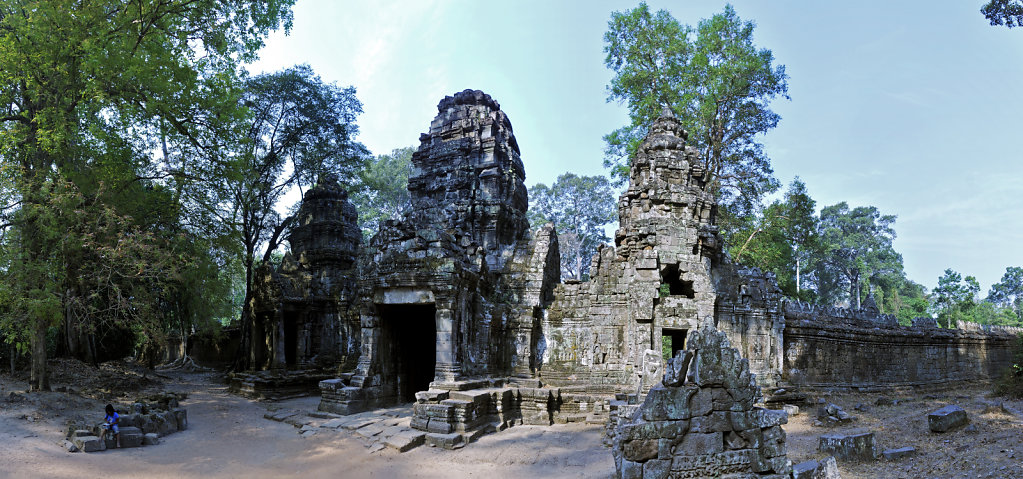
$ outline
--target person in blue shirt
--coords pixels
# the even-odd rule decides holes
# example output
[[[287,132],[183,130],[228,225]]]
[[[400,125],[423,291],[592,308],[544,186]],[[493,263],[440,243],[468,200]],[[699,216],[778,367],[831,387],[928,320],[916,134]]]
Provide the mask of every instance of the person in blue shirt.
[[[111,404],[107,404],[105,410],[106,414],[105,421],[101,435],[101,440],[105,440],[106,432],[110,432],[114,435],[115,443],[114,447],[116,448],[119,441],[119,416]]]

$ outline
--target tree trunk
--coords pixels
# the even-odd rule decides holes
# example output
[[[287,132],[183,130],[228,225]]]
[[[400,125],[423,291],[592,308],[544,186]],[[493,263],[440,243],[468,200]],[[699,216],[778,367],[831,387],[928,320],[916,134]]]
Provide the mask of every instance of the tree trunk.
[[[36,317],[34,321],[33,335],[31,341],[32,350],[30,376],[30,390],[35,391],[50,391],[47,370],[46,343],[47,325],[45,319]]]

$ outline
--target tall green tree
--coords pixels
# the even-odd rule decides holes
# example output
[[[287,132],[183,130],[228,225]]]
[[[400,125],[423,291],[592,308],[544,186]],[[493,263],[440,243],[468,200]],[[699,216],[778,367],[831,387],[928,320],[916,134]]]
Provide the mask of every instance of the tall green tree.
[[[892,215],[883,215],[873,206],[850,208],[845,201],[825,208],[820,212],[821,236],[825,251],[824,261],[827,267],[839,273],[847,289],[851,308],[860,308],[861,297],[871,292],[870,287],[903,275],[902,256],[893,249],[893,244],[896,234],[893,227],[896,217]]]
[[[991,302],[1003,308],[1011,310],[1019,320],[1023,320],[1023,268],[1019,267],[1007,267],[1005,272],[999,282],[992,285],[987,298]]]
[[[957,320],[965,320],[964,314],[975,306],[977,301],[976,296],[980,289],[979,282],[972,276],[964,277],[959,273],[951,269],[946,269],[938,281],[937,287],[932,291],[935,297],[934,306],[936,310],[939,322],[945,327],[952,327]]]
[[[742,20],[729,4],[722,12],[699,22],[696,28],[681,24],[666,10],[651,12],[645,2],[632,10],[613,13],[604,39],[605,63],[615,74],[608,88],[608,100],[627,103],[631,123],[604,136],[607,144],[605,164],[618,184],[628,179],[629,160],[649,127],[665,107],[673,110],[689,133],[689,142],[700,150],[709,179],[710,188],[718,198],[720,206],[718,222],[727,240],[739,219],[753,216],[764,195],[779,188],[759,137],[776,126],[780,118],[769,106],[777,97],[788,98],[788,78],[783,65],[775,65],[771,50],[757,47],[753,42],[754,23]]]
[[[996,26],[1004,25],[1008,28],[1012,28],[1018,26],[1023,26],[1023,4],[1018,0],[991,0],[981,8],[981,13],[989,20],[991,25]]]
[[[410,195],[408,191],[408,182],[412,169],[411,158],[416,149],[412,146],[395,149],[390,153],[379,155],[370,161],[360,174],[362,189],[353,195],[353,202],[358,210],[360,227],[366,240],[378,231],[381,223],[388,219],[397,219],[410,208]]]
[[[598,246],[610,240],[603,228],[614,220],[616,212],[616,200],[609,180],[603,176],[580,176],[570,173],[564,173],[549,187],[540,182],[529,188],[530,207],[528,211],[531,226],[535,228],[552,222],[558,231],[562,276],[580,279],[589,273],[590,261]]]
[[[253,276],[257,261],[268,262],[290,227],[290,217],[282,218],[277,209],[282,198],[291,188],[310,184],[328,173],[337,177],[345,184],[355,185],[366,154],[365,148],[355,140],[358,130],[355,119],[363,110],[353,87],[343,88],[331,83],[324,83],[308,66],[300,65],[280,72],[265,74],[248,79],[242,101],[251,114],[246,119],[245,135],[237,139],[239,151],[235,155],[239,164],[237,179],[229,185],[235,211],[233,215],[238,238],[243,248],[246,292],[242,310],[242,352],[247,352],[253,340],[250,303],[253,293]],[[238,367],[248,368],[253,358],[250,354],[248,358],[240,357]]]
[[[290,0],[147,0],[135,2],[104,0],[74,2],[43,0],[7,0],[0,5],[0,159],[6,168],[14,168],[19,206],[10,221],[18,232],[16,260],[19,276],[15,296],[23,300],[20,310],[14,313],[31,332],[31,389],[48,389],[46,366],[46,331],[62,317],[59,290],[64,272],[59,258],[61,233],[67,230],[51,200],[72,172],[88,169],[90,160],[104,155],[110,145],[129,145],[140,153],[156,146],[145,141],[161,134],[192,149],[208,152],[216,147],[220,131],[212,124],[237,115],[235,81],[239,64],[252,59],[268,32],[282,25],[290,27]]]
[[[807,271],[813,271],[807,266],[821,256],[819,220],[816,214],[816,202],[810,197],[805,184],[797,176],[790,185],[783,198],[774,202],[744,228],[737,231],[736,238],[745,238],[742,243],[733,245],[730,251],[736,262],[758,267],[776,274],[780,288],[789,297],[812,300],[812,291],[805,288]]]

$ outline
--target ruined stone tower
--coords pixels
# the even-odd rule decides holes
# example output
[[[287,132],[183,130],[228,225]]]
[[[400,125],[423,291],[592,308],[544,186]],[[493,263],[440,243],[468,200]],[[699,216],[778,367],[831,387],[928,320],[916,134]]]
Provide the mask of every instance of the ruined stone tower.
[[[659,380],[662,336],[671,337],[673,351],[682,349],[686,332],[703,327],[712,327],[715,295],[711,278],[711,261],[720,251],[711,219],[713,197],[706,189],[704,169],[694,148],[685,146],[686,133],[671,113],[666,111],[656,121],[639,148],[632,165],[628,190],[619,198],[620,226],[615,235],[615,247],[603,247],[594,259],[591,281],[561,285],[555,292],[556,298],[542,325],[542,336],[546,345],[540,373],[545,383],[567,386],[579,385],[590,391],[606,393],[650,387]]]
[[[357,213],[335,175],[323,175],[316,186],[306,191],[299,210],[292,219],[294,226],[288,238],[292,250],[285,255],[279,268],[265,265],[256,270],[254,296],[252,308],[255,319],[253,331],[253,354],[257,368],[291,369],[314,366],[325,369],[344,369],[346,364],[354,365],[359,353],[359,327],[357,309],[354,305],[357,291],[356,254],[361,238],[357,223]]]
[[[525,215],[527,204],[524,171],[510,122],[497,102],[483,92],[467,90],[439,102],[438,113],[412,159],[414,171],[409,181],[412,209],[402,220],[385,222],[362,258],[361,309],[362,354],[355,371],[337,380],[321,382],[321,409],[343,413],[414,399],[414,393],[431,388],[459,388],[459,381],[518,372],[528,375],[538,309],[559,280],[557,246],[550,228],[532,236]]]

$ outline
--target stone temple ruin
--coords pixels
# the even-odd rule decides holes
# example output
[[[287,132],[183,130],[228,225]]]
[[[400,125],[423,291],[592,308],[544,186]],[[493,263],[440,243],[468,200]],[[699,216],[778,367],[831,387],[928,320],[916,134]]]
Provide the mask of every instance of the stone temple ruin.
[[[468,90],[441,100],[437,115],[412,158],[414,171],[408,185],[413,208],[401,219],[386,221],[368,245],[360,246],[354,210],[337,182],[328,178],[306,193],[291,240],[292,251],[279,268],[261,270],[262,286],[253,307],[263,340],[254,361],[274,377],[250,376],[240,390],[294,386],[279,372],[315,369],[332,377],[319,383],[322,410],[342,415],[415,400],[413,427],[431,433],[436,444],[450,446],[510,425],[606,419],[613,401],[691,385],[659,384],[666,373],[661,344],[669,341],[676,362],[692,339],[725,337],[742,358],[742,369],[726,373],[755,376],[771,405],[771,393],[780,386],[866,388],[928,385],[993,377],[1010,362],[1010,345],[1018,330],[961,324],[959,329],[939,329],[928,323],[905,328],[870,306],[860,310],[815,307],[784,299],[771,274],[733,264],[720,247],[705,167],[678,121],[668,111],[655,121],[633,160],[628,188],[619,200],[619,225],[613,245],[603,246],[594,257],[589,281],[561,283],[557,234],[551,226],[529,229],[524,168],[509,119],[489,94]],[[717,431],[736,445],[750,427]],[[311,373],[297,376],[319,380],[323,376]]]

